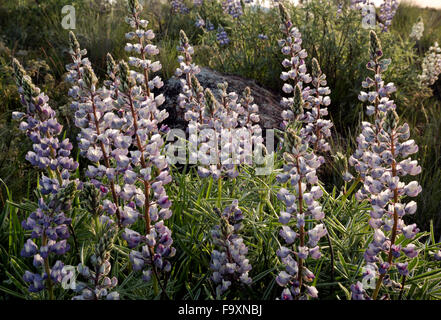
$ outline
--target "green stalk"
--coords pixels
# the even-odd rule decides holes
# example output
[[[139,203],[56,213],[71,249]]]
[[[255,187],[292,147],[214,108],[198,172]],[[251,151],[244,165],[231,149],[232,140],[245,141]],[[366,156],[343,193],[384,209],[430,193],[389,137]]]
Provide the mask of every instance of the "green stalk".
[[[220,209],[221,206],[222,194],[222,179],[220,176],[218,179],[218,194],[217,205]]]
[[[209,182],[208,188],[207,190],[205,199],[208,199],[210,195],[213,183],[213,179],[212,176]]]

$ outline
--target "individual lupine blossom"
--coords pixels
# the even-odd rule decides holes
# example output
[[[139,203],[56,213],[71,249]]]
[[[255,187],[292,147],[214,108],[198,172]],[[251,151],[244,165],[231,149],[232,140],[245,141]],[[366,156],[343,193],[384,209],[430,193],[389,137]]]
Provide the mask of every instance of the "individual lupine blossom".
[[[229,44],[230,40],[227,33],[226,32],[222,26],[219,26],[217,31],[216,38],[218,42],[221,46],[224,46]]]
[[[410,34],[409,37],[414,40],[417,41],[421,39],[423,35],[424,31],[424,23],[422,18],[420,17],[419,17],[417,22],[412,26],[412,29]]]
[[[333,125],[331,121],[323,118],[323,117],[328,115],[327,105],[328,107],[331,102],[329,95],[331,93],[326,81],[326,75],[322,73],[320,66],[317,60],[313,57],[312,64],[312,88],[309,92],[308,103],[304,107],[309,109],[305,114],[303,121],[306,125],[302,130],[301,135],[305,135],[305,138],[309,145],[313,147],[315,151],[326,152],[330,150],[329,143],[325,140],[331,136],[331,132],[330,130]]]
[[[90,258],[90,268],[86,264],[80,263],[77,267],[77,272],[87,281],[83,282],[76,282],[75,291],[81,294],[71,298],[74,300],[99,300],[103,299],[110,300],[119,300],[119,293],[116,291],[111,291],[116,288],[118,281],[116,277],[109,278],[109,275],[111,270],[110,255],[117,230],[116,227],[111,224],[105,224],[101,226],[103,231],[99,234],[99,240],[95,246],[93,255]]]
[[[375,289],[371,299],[376,299],[382,282],[386,285],[394,285],[387,274],[393,266],[397,267],[398,273],[403,276],[408,276],[407,262],[394,264],[393,259],[400,257],[401,253],[410,258],[414,258],[417,254],[415,245],[410,244],[403,248],[395,243],[398,235],[403,234],[406,239],[413,239],[419,231],[416,224],[406,226],[402,218],[405,214],[411,215],[416,212],[417,206],[415,200],[404,204],[402,200],[406,197],[416,197],[421,191],[421,187],[416,180],[406,183],[400,181],[400,177],[417,175],[422,171],[416,160],[412,160],[410,156],[419,150],[414,140],[408,140],[410,135],[408,124],[399,125],[399,118],[395,111],[396,105],[388,98],[388,94],[394,91],[388,90],[381,79],[381,73],[385,71],[389,62],[380,61],[382,54],[381,45],[375,33],[371,31],[371,60],[368,64],[368,68],[376,73],[375,80],[369,78],[362,84],[365,88],[374,87],[373,91],[366,93],[362,92],[360,96],[362,101],[367,101],[374,104],[368,107],[368,114],[374,115],[375,124],[368,122],[362,122],[362,132],[357,139],[358,147],[355,153],[350,159],[350,163],[359,172],[363,182],[363,187],[355,194],[358,200],[367,199],[371,206],[369,225],[374,229],[373,239],[365,252],[364,257],[367,264],[364,268],[362,284],[357,284],[357,290],[353,292],[353,299],[365,297],[359,292],[369,288]],[[386,252],[387,259],[383,260],[381,252]],[[388,87],[393,89],[393,84]]]
[[[323,161],[321,156],[316,156],[312,150],[308,148],[308,143],[297,135],[295,130],[290,127],[286,131],[284,140],[286,148],[284,155],[285,162],[282,173],[277,176],[277,181],[282,184],[287,183],[286,188],[282,186],[277,195],[278,199],[285,204],[286,210],[280,212],[279,221],[282,225],[279,234],[285,243],[278,249],[277,253],[285,269],[280,272],[276,278],[276,282],[284,289],[280,298],[284,300],[318,298],[318,290],[313,286],[309,285],[315,278],[314,274],[306,267],[307,258],[319,259],[321,255],[319,244],[320,239],[328,233],[325,227],[320,221],[324,218],[323,209],[318,201],[324,193],[318,183],[316,171]],[[306,221],[311,221],[310,229],[306,231]],[[298,100],[296,108],[301,108],[302,102]]]
[[[383,32],[387,32],[392,23],[393,18],[395,15],[399,4],[397,0],[383,0],[383,1],[380,6],[379,13],[379,18],[380,22],[379,25]]]
[[[211,233],[214,244],[216,249],[212,251],[211,258],[210,267],[213,273],[211,278],[216,285],[216,293],[219,297],[235,284],[240,284],[251,285],[252,280],[249,276],[249,272],[252,268],[247,257],[248,249],[244,243],[243,239],[238,233],[242,227],[243,214],[238,205],[238,200],[234,200],[230,206],[226,207],[222,213],[216,208],[216,212],[220,219],[220,224],[215,226]]]
[[[224,0],[222,3],[222,7],[225,13],[230,15],[231,16],[236,19],[243,15],[243,9],[240,0]]]
[[[339,2],[337,6],[337,8],[336,17],[338,18],[342,15],[343,9],[343,2]]]
[[[422,65],[422,74],[418,76],[420,81],[423,86],[428,86],[432,85],[437,81],[439,76],[441,73],[441,49],[436,41],[433,46],[430,47],[423,60]]]
[[[120,196],[130,204],[124,208],[130,208],[130,212],[123,216],[123,225],[128,225],[136,221],[139,214],[138,208],[142,209],[145,223],[145,236],[140,236],[136,242],[129,236],[138,233],[126,228],[123,238],[128,242],[130,248],[134,248],[141,242],[145,243],[141,252],[133,250],[130,255],[134,270],[144,269],[144,279],[148,280],[152,270],[159,282],[159,271],[167,272],[171,270],[171,264],[167,259],[174,255],[175,249],[171,247],[172,242],[171,231],[164,225],[164,221],[172,216],[171,204],[164,187],[172,181],[166,159],[161,153],[164,142],[161,134],[167,131],[165,127],[158,127],[169,114],[164,110],[158,110],[164,101],[163,95],[156,95],[151,91],[156,88],[161,88],[163,84],[162,80],[157,76],[149,81],[149,74],[157,71],[162,67],[158,61],[153,62],[148,58],[158,54],[159,50],[150,42],[154,37],[153,31],[144,29],[147,25],[147,21],[138,19],[142,8],[137,1],[133,0],[128,2],[130,15],[127,21],[136,31],[127,34],[127,38],[136,40],[135,44],[127,44],[128,51],[138,53],[140,57],[129,57],[129,63],[133,66],[142,70],[142,74],[131,70],[123,60],[119,63],[117,73],[119,88],[117,104],[130,125],[123,133],[128,144],[126,148],[127,154],[123,164],[127,169],[124,179],[126,183]],[[142,189],[135,184],[136,180],[142,182]]]
[[[104,195],[109,194],[112,200],[105,199],[103,205],[108,216],[115,215],[118,226],[121,222],[121,212],[128,211],[119,206],[119,195],[123,191],[116,181],[118,177],[126,174],[126,167],[122,164],[127,154],[127,147],[130,142],[119,132],[128,125],[125,118],[121,117],[114,112],[113,98],[111,94],[115,92],[102,87],[98,89],[98,80],[87,58],[83,58],[87,51],[81,50],[75,35],[70,33],[71,47],[70,52],[74,62],[67,67],[72,88],[68,91],[73,100],[71,107],[75,112],[75,125],[81,130],[78,135],[80,153],[93,163],[87,167],[86,175],[91,181]],[[110,55],[107,62],[111,64],[113,60]],[[113,69],[110,64],[108,69]]]
[[[205,26],[205,22],[203,18],[198,14],[197,15],[195,23],[195,26],[198,28],[203,28]]]
[[[194,6],[198,7],[196,6],[201,6],[203,4],[203,0],[193,0],[193,1]]]
[[[268,40],[268,36],[264,34],[258,34],[258,38],[261,40]]]
[[[280,28],[286,38],[277,41],[281,49],[282,53],[287,56],[282,63],[283,67],[289,70],[282,72],[280,77],[285,83],[282,89],[286,94],[294,93],[294,87],[298,84],[302,92],[303,99],[305,102],[305,107],[307,107],[310,87],[303,87],[312,81],[311,77],[307,72],[305,61],[307,54],[306,50],[301,48],[302,40],[301,34],[297,28],[293,26],[290,16],[283,4],[279,3],[279,7],[282,21]],[[282,107],[285,109],[282,113],[283,122],[281,127],[286,128],[287,124],[294,119],[294,115],[291,110],[294,102],[292,97],[287,98],[283,97],[281,103]]]
[[[185,4],[183,0],[172,0],[170,1],[172,9],[174,13],[186,14],[189,13],[189,9]]]

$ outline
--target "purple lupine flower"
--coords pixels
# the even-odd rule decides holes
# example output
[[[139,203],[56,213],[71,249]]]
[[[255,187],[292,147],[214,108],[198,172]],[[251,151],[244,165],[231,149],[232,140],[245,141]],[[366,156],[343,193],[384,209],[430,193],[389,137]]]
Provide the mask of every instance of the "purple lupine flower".
[[[329,144],[325,138],[328,138],[332,135],[330,130],[333,125],[331,121],[322,118],[328,114],[327,106],[329,106],[331,102],[329,95],[331,92],[329,87],[325,87],[327,83],[326,80],[326,75],[322,73],[320,66],[317,60],[313,57],[312,64],[312,84],[313,88],[309,91],[308,104],[305,104],[305,108],[310,109],[305,114],[303,121],[307,124],[301,134],[306,135],[306,139],[310,145],[314,146],[314,151],[325,152],[330,150]]]
[[[206,22],[206,27],[207,31],[213,31],[215,28],[213,24],[212,24],[210,20],[207,19]]]
[[[81,262],[76,268],[78,273],[86,280],[77,282],[75,286],[74,291],[80,294],[72,298],[72,300],[99,300],[103,299],[110,300],[119,300],[119,293],[114,290],[119,282],[116,277],[109,278],[109,276],[111,269],[110,256],[116,232],[116,227],[112,225],[105,225],[100,235],[98,243],[95,245],[94,252],[90,258],[90,268]]]
[[[392,23],[393,18],[395,15],[399,4],[397,0],[385,0],[381,3],[379,12],[380,28],[381,28],[383,32],[387,32],[390,27]]]
[[[217,31],[216,38],[219,45],[224,46],[229,44],[230,40],[227,33],[222,26],[219,26]]]
[[[149,281],[151,270],[161,285],[160,277],[164,273],[170,272],[171,268],[170,258],[174,256],[176,251],[172,246],[171,232],[164,224],[163,219],[168,219],[172,214],[170,209],[171,203],[165,191],[165,185],[172,181],[166,159],[162,153],[164,142],[160,125],[168,117],[168,113],[160,108],[165,98],[161,95],[155,95],[154,91],[162,87],[163,83],[158,76],[151,79],[151,75],[161,69],[160,61],[154,61],[153,57],[159,53],[158,47],[151,43],[155,36],[154,31],[147,29],[148,21],[139,19],[143,7],[135,0],[129,0],[129,15],[127,21],[134,31],[127,33],[126,38],[134,42],[126,44],[126,51],[137,55],[129,57],[129,64],[141,72],[131,70],[125,61],[121,61],[117,67],[116,78],[118,85],[118,97],[116,104],[129,126],[122,127],[120,132],[125,138],[120,141],[131,142],[124,145],[127,149],[118,149],[119,166],[125,170],[124,179],[125,183],[121,190],[121,195],[129,204],[123,208],[123,225],[130,225],[141,215],[145,221],[145,233],[139,236],[134,231],[126,230],[124,237],[128,242],[130,247],[142,246],[141,251],[131,250],[130,259],[135,271],[143,271],[143,279]],[[142,188],[133,183],[137,180],[142,182]]]
[[[321,258],[319,240],[327,234],[325,226],[319,222],[324,218],[324,213],[318,200],[323,196],[323,192],[318,185],[318,179],[316,171],[324,161],[323,157],[315,155],[315,150],[326,150],[326,144],[321,136],[328,136],[329,124],[321,126],[317,114],[325,115],[325,111],[320,110],[321,105],[330,105],[322,96],[329,94],[328,89],[323,87],[326,83],[317,61],[313,61],[313,70],[315,91],[303,86],[313,80],[307,72],[304,60],[308,54],[301,47],[301,35],[297,28],[293,27],[290,17],[283,4],[279,4],[282,23],[281,30],[287,38],[279,41],[283,53],[290,58],[283,61],[283,67],[289,68],[289,72],[282,72],[281,78],[286,82],[282,88],[285,93],[293,95],[289,98],[283,98],[282,105],[289,108],[282,115],[284,119],[283,126],[285,130],[284,142],[286,151],[283,156],[285,162],[282,173],[277,176],[278,183],[288,184],[279,190],[278,199],[284,202],[286,209],[281,215],[279,221],[283,224],[280,234],[289,248],[282,247],[278,254],[285,268],[279,275],[279,285],[289,288],[291,295],[286,295],[286,289],[282,292],[282,297],[315,298],[319,295],[317,289],[306,284],[314,279],[314,274],[305,267],[305,262],[308,258],[317,259]],[[305,220],[314,221],[312,229],[306,230]],[[309,143],[317,143],[317,147],[309,150]],[[304,108],[312,109],[305,116]],[[323,129],[319,135],[315,136],[319,130]]]
[[[49,263],[49,255],[64,255],[70,248],[66,240],[69,236],[68,226],[72,220],[64,215],[71,209],[71,203],[77,189],[77,181],[70,181],[70,172],[75,171],[78,165],[70,156],[72,145],[67,138],[60,142],[58,137],[61,133],[63,127],[57,121],[55,112],[48,103],[48,97],[35,86],[30,78],[17,60],[13,58],[13,64],[16,82],[19,91],[22,104],[26,107],[26,113],[21,112],[12,114],[14,119],[21,120],[20,129],[26,132],[33,143],[33,151],[29,151],[26,158],[31,164],[40,169],[45,170],[47,175],[42,175],[39,188],[43,197],[38,200],[38,208],[22,221],[22,227],[26,230],[31,231],[31,239],[27,240],[20,254],[25,257],[33,257],[33,265],[41,272],[34,274],[30,272],[25,273],[24,279],[29,285],[29,291],[36,292],[49,288],[49,298],[53,298],[52,284],[57,283],[58,277],[50,278],[51,267]],[[39,248],[32,239],[41,239]],[[52,269],[56,269],[61,264],[57,262]]]
[[[115,113],[115,109],[111,95],[112,91],[105,88],[97,88],[98,81],[88,59],[84,57],[88,51],[81,49],[75,36],[71,31],[70,36],[70,52],[73,62],[67,66],[68,74],[67,80],[72,84],[69,94],[73,100],[71,107],[75,112],[75,124],[81,130],[77,138],[79,142],[80,153],[96,165],[89,166],[85,176],[98,182],[97,186],[104,196],[110,189],[113,202],[118,225],[121,223],[119,200],[119,195],[115,181],[116,175],[124,174],[125,168],[113,167],[111,160],[112,156],[128,149],[131,141],[126,142],[118,131],[126,124],[126,120]],[[107,55],[109,76],[114,79],[109,85],[111,89],[115,89],[115,69],[113,58]]]
[[[399,234],[403,234],[407,239],[413,239],[419,231],[415,224],[406,226],[402,217],[407,214],[414,214],[416,210],[416,204],[413,200],[407,204],[402,203],[401,196],[416,197],[421,191],[421,187],[416,180],[406,183],[400,181],[400,177],[417,175],[422,171],[416,160],[412,160],[408,157],[417,152],[418,148],[414,141],[409,139],[409,127],[407,123],[400,125],[393,100],[389,100],[389,94],[396,90],[393,84],[384,85],[382,74],[390,63],[388,59],[380,60],[382,53],[381,45],[375,33],[371,31],[371,44],[370,48],[371,59],[366,67],[376,73],[374,79],[368,78],[363,83],[363,88],[373,88],[367,93],[362,91],[359,97],[360,101],[368,103],[367,114],[373,116],[374,124],[367,122],[362,122],[362,132],[357,139],[358,147],[349,162],[361,176],[363,185],[356,195],[357,200],[368,199],[371,205],[369,225],[374,229],[373,239],[364,255],[367,265],[374,269],[380,263],[378,280],[376,274],[370,278],[376,279],[376,285],[372,287],[375,291],[371,299],[376,299],[381,285],[391,268],[395,266],[401,275],[407,276],[407,261],[394,265],[393,260],[401,256],[401,251],[409,258],[415,258],[418,254],[415,245],[411,244],[403,248],[395,243]],[[386,261],[381,260],[386,256]],[[383,251],[387,255],[382,255]]]
[[[235,92],[227,92],[228,83],[218,84],[220,100],[218,102],[209,88],[204,91],[196,76],[200,71],[199,67],[192,63],[193,48],[188,42],[187,36],[182,30],[180,34],[181,41],[178,50],[184,54],[178,57],[180,64],[175,73],[176,76],[186,76],[181,81],[182,90],[178,98],[178,105],[186,110],[184,118],[189,122],[189,141],[195,142],[190,150],[190,158],[199,158],[198,174],[202,177],[212,176],[216,181],[223,175],[233,178],[238,175],[237,165],[251,162],[251,146],[254,145],[258,148],[263,148],[262,130],[258,124],[260,120],[258,113],[258,106],[254,104],[250,89],[246,87],[241,100]]]
[[[411,34],[410,32],[409,38],[414,39],[412,40],[418,41],[422,38],[424,31],[424,23],[422,17],[420,16],[417,21],[412,27]]]
[[[425,55],[422,64],[422,74],[418,76],[422,86],[428,86],[433,85],[437,81],[439,76],[441,73],[441,49],[436,41],[429,49]]]
[[[238,200],[234,200],[230,206],[226,207],[222,213],[217,209],[216,211],[220,217],[220,224],[215,226],[211,233],[216,250],[212,250],[210,267],[213,272],[211,279],[217,284],[216,291],[217,296],[221,296],[233,283],[241,283],[247,285],[251,285],[252,281],[248,274],[252,268],[246,256],[248,249],[244,243],[243,239],[237,234],[242,226],[243,215],[241,210],[238,206]]]
[[[321,255],[318,244],[321,238],[326,235],[327,231],[323,224],[316,224],[310,231],[305,231],[305,219],[319,221],[325,217],[322,208],[317,200],[322,196],[324,192],[319,192],[315,186],[308,188],[311,183],[310,176],[315,175],[315,171],[320,165],[321,161],[313,152],[309,151],[307,143],[299,137],[293,129],[288,128],[285,134],[285,143],[288,151],[284,154],[285,164],[283,173],[277,176],[278,182],[289,181],[288,184],[294,192],[281,188],[277,197],[286,205],[286,212],[282,212],[279,220],[283,225],[280,231],[280,235],[289,247],[281,247],[277,253],[286,269],[279,273],[277,283],[283,287],[290,286],[291,296],[299,296],[302,286],[306,287],[304,293],[310,297],[317,297],[316,289],[305,284],[303,278],[309,279],[315,276],[304,267],[304,262],[309,256],[313,259],[319,259]],[[298,84],[295,91],[300,92]],[[298,231],[293,231],[294,226]],[[294,249],[297,242],[297,250]],[[283,177],[287,175],[287,180]]]
[[[222,3],[222,7],[225,13],[230,15],[231,16],[236,19],[243,15],[243,9],[240,0],[223,0]]]
[[[172,9],[174,13],[186,14],[189,13],[189,9],[185,4],[183,0],[172,0],[170,1]]]
[[[258,34],[258,38],[261,40],[268,40],[268,36],[264,34]]]
[[[305,61],[307,54],[306,50],[301,48],[302,40],[302,36],[297,27],[293,26],[290,16],[283,4],[279,4],[280,13],[282,22],[280,27],[285,38],[278,41],[282,53],[287,56],[282,63],[283,67],[288,70],[283,72],[280,77],[285,83],[282,89],[286,94],[293,94],[296,86],[298,84],[302,92],[302,98],[305,102],[304,107],[309,108],[309,104],[310,88],[304,86],[312,81],[311,77],[307,72]],[[292,109],[294,101],[292,97],[286,98],[284,97],[281,102],[282,107],[285,109],[282,113],[283,122],[281,127],[286,128],[287,124],[297,116],[293,114]],[[317,76],[321,77],[321,74]],[[303,117],[298,120],[302,120]]]
[[[198,28],[203,28],[205,26],[205,22],[199,14],[198,14],[195,22],[195,26]]]

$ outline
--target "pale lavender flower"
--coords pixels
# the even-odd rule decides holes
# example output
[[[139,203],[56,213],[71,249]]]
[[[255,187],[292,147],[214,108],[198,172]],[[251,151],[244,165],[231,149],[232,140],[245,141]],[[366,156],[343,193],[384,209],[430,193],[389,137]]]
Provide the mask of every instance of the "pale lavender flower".
[[[215,226],[211,233],[216,250],[212,250],[210,267],[213,273],[211,278],[216,285],[216,294],[220,297],[231,285],[240,283],[247,285],[251,285],[252,281],[248,274],[252,268],[246,256],[248,249],[244,243],[243,239],[238,234],[242,226],[243,215],[241,210],[238,206],[238,201],[234,200],[230,206],[226,207],[222,213],[217,209],[216,211],[220,219],[220,224]]]
[[[383,1],[380,6],[379,14],[380,26],[383,32],[387,32],[389,29],[392,23],[393,18],[395,15],[399,4],[397,0],[383,0]]]
[[[281,23],[280,28],[285,37],[277,42],[281,48],[282,53],[287,56],[282,63],[283,67],[288,70],[283,72],[280,77],[285,83],[282,89],[287,95],[294,94],[294,88],[298,85],[300,86],[302,98],[305,102],[304,107],[308,107],[309,104],[310,88],[304,86],[312,81],[311,77],[307,72],[305,61],[307,54],[306,50],[301,47],[302,41],[302,37],[297,27],[293,26],[290,16],[283,4],[279,4],[279,6],[281,17]],[[283,122],[281,127],[286,128],[289,122],[298,116],[292,112],[294,101],[294,97],[282,98],[281,105],[285,109],[282,113]],[[297,110],[303,113],[303,108],[302,110]],[[303,115],[299,119],[303,120]]]
[[[126,34],[126,38],[134,42],[126,45],[127,51],[137,55],[129,58],[130,65],[142,72],[131,70],[126,62],[122,61],[118,65],[116,75],[119,84],[117,106],[130,126],[122,128],[121,133],[129,143],[121,146],[120,159],[120,166],[127,170],[124,177],[125,183],[123,187],[121,196],[130,203],[122,211],[123,224],[131,225],[139,216],[143,216],[145,223],[145,232],[138,241],[137,235],[126,230],[126,237],[131,247],[139,243],[138,247],[140,251],[132,250],[130,257],[135,271],[143,270],[143,280],[148,281],[153,273],[162,287],[160,279],[162,273],[170,272],[171,266],[169,259],[173,257],[176,251],[172,246],[171,231],[164,225],[164,221],[172,216],[171,203],[165,191],[165,185],[172,181],[166,159],[162,152],[164,145],[160,124],[168,117],[168,112],[159,108],[164,102],[164,95],[155,95],[154,90],[161,88],[164,84],[158,76],[151,78],[152,74],[160,70],[161,66],[160,62],[153,59],[160,51],[150,42],[155,36],[152,30],[146,30],[148,22],[139,18],[142,8],[138,1],[133,0],[129,2],[129,16],[126,20],[134,30]],[[134,184],[135,178],[142,182],[142,188]]]
[[[243,9],[240,0],[223,0],[222,5],[222,7],[225,13],[231,15],[234,19],[239,18],[242,14],[243,16]]]
[[[407,214],[414,214],[416,210],[416,204],[413,200],[407,204],[402,203],[402,196],[415,197],[421,192],[421,187],[416,180],[406,183],[400,181],[400,177],[417,175],[422,171],[416,160],[412,160],[409,156],[417,152],[418,148],[414,141],[409,139],[409,127],[407,123],[400,125],[393,101],[389,99],[389,94],[396,90],[392,84],[384,85],[380,75],[386,69],[391,60],[380,60],[382,53],[381,45],[375,33],[371,30],[371,60],[366,67],[376,73],[374,79],[368,78],[362,85],[366,88],[374,88],[369,93],[361,92],[359,99],[368,103],[368,114],[374,116],[374,125],[368,122],[363,122],[361,135],[357,138],[358,148],[350,160],[350,164],[359,172],[363,182],[363,186],[356,194],[357,199],[368,199],[371,205],[369,225],[374,229],[373,239],[364,255],[367,265],[376,268],[380,262],[379,276],[366,274],[364,282],[368,276],[377,281],[373,287],[374,291],[372,298],[376,299],[382,282],[390,269],[394,266],[393,259],[400,256],[401,250],[408,258],[413,258],[418,255],[413,244],[403,248],[395,243],[399,234],[403,234],[407,239],[412,239],[419,231],[415,224],[406,226],[402,217]],[[404,276],[407,275],[407,261],[396,265],[400,274]],[[386,262],[381,260],[386,256]],[[386,255],[382,255],[383,251]]]

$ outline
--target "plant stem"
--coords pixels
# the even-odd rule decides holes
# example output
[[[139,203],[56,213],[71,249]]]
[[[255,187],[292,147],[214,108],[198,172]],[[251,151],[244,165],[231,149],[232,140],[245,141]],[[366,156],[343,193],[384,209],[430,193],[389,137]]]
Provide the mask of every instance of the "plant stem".
[[[47,276],[46,281],[46,282],[48,289],[49,296],[49,300],[54,300],[53,287],[52,281],[50,277],[50,273],[49,258],[47,257],[45,258],[44,259],[44,268]],[[43,231],[42,242],[42,246],[46,246],[47,244],[47,237],[45,233],[45,231]]]

